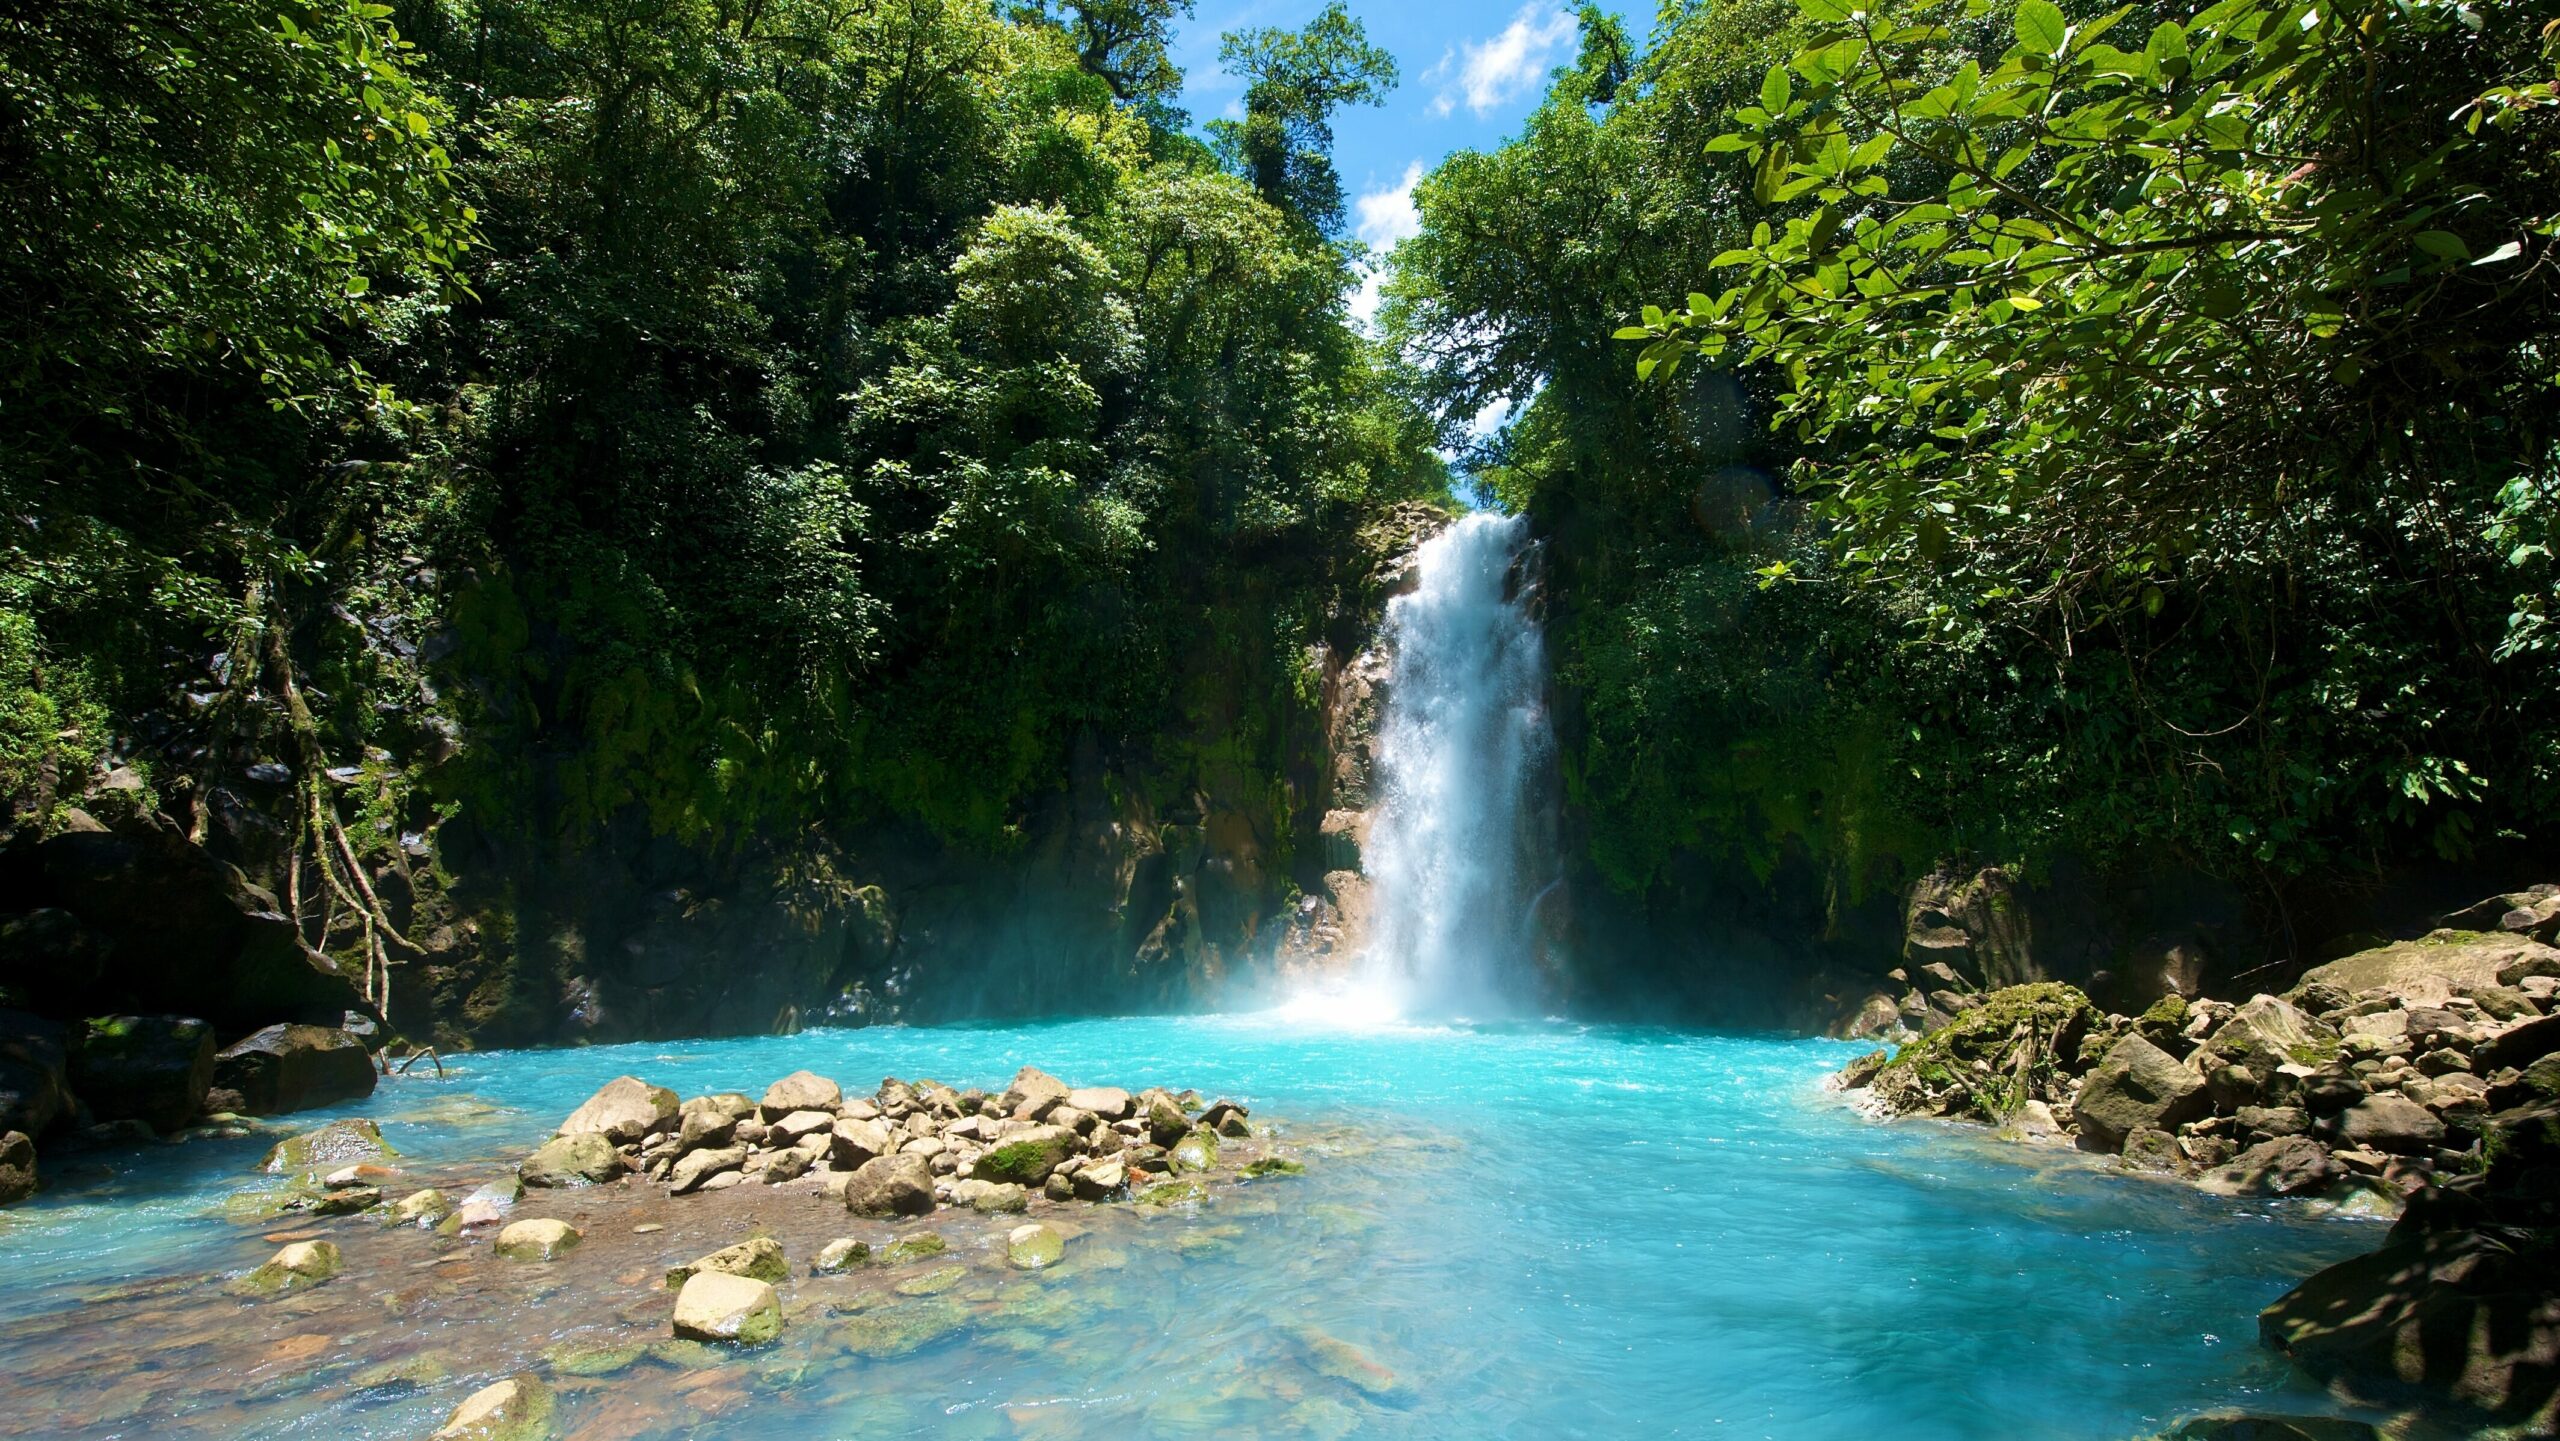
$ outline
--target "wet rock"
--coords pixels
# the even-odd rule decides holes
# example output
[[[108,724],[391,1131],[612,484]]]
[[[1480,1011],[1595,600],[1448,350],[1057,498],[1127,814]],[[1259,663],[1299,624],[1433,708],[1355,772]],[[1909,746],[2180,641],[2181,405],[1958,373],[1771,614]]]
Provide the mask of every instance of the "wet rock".
[[[356,1372],[349,1380],[349,1387],[360,1392],[406,1393],[437,1385],[449,1379],[452,1372],[442,1359],[431,1353],[420,1354],[379,1362]]]
[[[2174,1135],[2157,1127],[2140,1125],[2127,1137],[2121,1149],[2121,1163],[2126,1169],[2154,1174],[2181,1175],[2189,1169],[2187,1158]]]
[[[610,1081],[569,1116],[558,1128],[558,1135],[600,1134],[617,1145],[633,1144],[675,1123],[679,1106],[677,1095],[666,1087],[651,1085],[628,1075]]]
[[[891,1242],[877,1253],[883,1264],[892,1265],[904,1264],[946,1253],[949,1249],[948,1240],[938,1233],[929,1231],[916,1233]]]
[[[2227,1164],[2212,1170],[2198,1181],[2199,1187],[2214,1194],[2257,1197],[2304,1195],[2318,1192],[2347,1174],[2316,1141],[2300,1134],[2288,1134],[2253,1145]]]
[[[35,1149],[31,1140],[22,1131],[0,1132],[0,1206],[13,1204],[34,1194],[38,1186]]]
[[[853,1238],[838,1238],[827,1243],[819,1252],[812,1267],[814,1273],[824,1275],[836,1274],[868,1262],[872,1256],[872,1248],[868,1242]]]
[[[1852,1061],[1833,1078],[1834,1088],[1844,1090],[1854,1090],[1867,1088],[1889,1063],[1890,1054],[1880,1049],[1868,1053]]]
[[[380,1188],[371,1186],[334,1187],[312,1199],[308,1209],[314,1214],[323,1217],[360,1214],[383,1205],[385,1194]]]
[[[2442,1121],[2419,1104],[2396,1095],[2371,1095],[2348,1108],[2338,1120],[2339,1137],[2348,1145],[2397,1154],[2422,1155],[2431,1151],[2444,1140],[2445,1128]]]
[[[430,1188],[416,1191],[395,1202],[386,1214],[386,1223],[391,1225],[433,1227],[454,1213],[455,1206],[443,1191]]]
[[[1308,1366],[1317,1373],[1352,1387],[1371,1400],[1398,1406],[1408,1405],[1415,1398],[1398,1374],[1355,1345],[1311,1327],[1290,1327],[1288,1333],[1304,1354]]]
[[[267,1174],[303,1176],[316,1184],[320,1178],[347,1165],[396,1159],[400,1153],[386,1142],[374,1122],[357,1119],[335,1121],[277,1143],[263,1157],[259,1169]]]
[[[18,1131],[35,1138],[44,1135],[68,1106],[67,1049],[59,1026],[27,1012],[0,1009],[0,1131]]]
[[[2204,1079],[2139,1035],[2128,1035],[2118,1040],[2086,1078],[2073,1107],[2083,1147],[2105,1151],[2120,1151],[2131,1133],[2144,1128],[2170,1130],[2195,1116],[2204,1108]]]
[[[670,1269],[666,1274],[666,1283],[670,1289],[680,1289],[697,1274],[715,1272],[773,1283],[786,1279],[790,1271],[780,1242],[768,1237],[754,1237]]]
[[[1063,1169],[1052,1172],[1042,1186],[1042,1193],[1047,1200],[1061,1203],[1073,1200],[1074,1190],[1072,1175]]]
[[[1219,1150],[1216,1133],[1208,1130],[1195,1130],[1172,1147],[1167,1156],[1168,1165],[1176,1173],[1203,1173],[1214,1169],[1218,1162]]]
[[[270,1260],[231,1284],[236,1295],[271,1296],[316,1286],[334,1277],[342,1269],[343,1258],[338,1246],[324,1240],[294,1242],[279,1249]]]
[[[1136,1204],[1144,1207],[1161,1208],[1204,1201],[1210,1196],[1207,1188],[1196,1181],[1166,1181],[1149,1186],[1135,1196]]]
[[[208,1105],[248,1115],[270,1115],[320,1107],[372,1095],[379,1075],[364,1042],[340,1028],[283,1023],[259,1030],[217,1053]]]
[[[496,1254],[507,1259],[522,1261],[548,1261],[556,1259],[579,1244],[583,1233],[564,1221],[548,1218],[534,1218],[511,1223],[499,1232],[495,1245]]]
[[[704,1270],[685,1280],[677,1298],[671,1325],[676,1338],[751,1346],[767,1343],[780,1333],[783,1318],[775,1288],[765,1280]]]
[[[170,1016],[111,1016],[89,1020],[79,1034],[68,1059],[68,1080],[73,1091],[99,1120],[139,1120],[164,1133],[179,1129],[201,1112],[212,1081],[215,1051],[212,1028],[203,1020]]]
[[[577,1378],[598,1378],[620,1374],[647,1358],[649,1347],[635,1343],[585,1342],[564,1342],[543,1351],[543,1360],[555,1374]]]
[[[1083,1166],[1072,1177],[1073,1194],[1078,1199],[1090,1202],[1100,1202],[1115,1199],[1125,1193],[1128,1181],[1127,1167],[1118,1159],[1107,1159]]]
[[[2385,1434],[2366,1422],[2329,1417],[2262,1416],[2231,1412],[2217,1412],[2181,1420],[2154,1441],[2386,1441]]]
[[[597,1131],[559,1136],[541,1146],[519,1166],[519,1174],[527,1187],[554,1188],[602,1184],[619,1179],[628,1169],[613,1142]]]
[[[1297,1160],[1283,1157],[1269,1156],[1251,1161],[1243,1170],[1243,1175],[1250,1179],[1259,1179],[1272,1176],[1305,1174],[1306,1166]]]
[[[444,1225],[458,1229],[498,1224],[522,1199],[526,1190],[519,1177],[511,1174],[502,1179],[477,1188],[467,1196]]]
[[[1022,1185],[969,1178],[952,1183],[950,1194],[952,1204],[985,1214],[1021,1213],[1028,1208],[1028,1193]]]
[[[734,1146],[697,1150],[686,1154],[676,1161],[669,1175],[669,1194],[682,1195],[700,1189],[716,1176],[735,1171],[745,1163],[749,1152],[745,1146]]]
[[[1059,1164],[1075,1153],[1074,1133],[1055,1127],[1034,1127],[1008,1137],[981,1156],[972,1167],[970,1174],[975,1179],[1016,1184],[1028,1187],[1043,1185]]]
[[[495,1383],[464,1399],[431,1441],[551,1441],[554,1400],[548,1388],[536,1377],[521,1374]]]
[[[899,1281],[892,1289],[895,1295],[912,1297],[940,1295],[953,1289],[968,1276],[968,1267],[954,1264],[936,1268],[931,1271]]]
[[[1014,1228],[1007,1236],[1007,1263],[1017,1269],[1038,1270],[1055,1265],[1063,1256],[1065,1241],[1063,1236],[1052,1227],[1037,1222]]]
[[[832,1114],[843,1100],[841,1087],[832,1080],[802,1069],[778,1080],[766,1090],[759,1107],[760,1115],[770,1123],[799,1111],[820,1111]]]
[[[2376,1252],[2335,1265],[2314,1275],[2260,1314],[2261,1339],[2314,1377],[2359,1398],[2383,1404],[2419,1399],[2468,1407],[2502,1424],[2544,1434],[2560,1423],[2560,1299],[2551,1280],[2560,1270],[2550,1239],[2452,1229],[2396,1239]]]
[[[847,1182],[843,1196],[848,1212],[861,1215],[921,1215],[930,1213],[935,1203],[932,1172],[924,1157],[900,1154],[873,1158],[855,1170]]]

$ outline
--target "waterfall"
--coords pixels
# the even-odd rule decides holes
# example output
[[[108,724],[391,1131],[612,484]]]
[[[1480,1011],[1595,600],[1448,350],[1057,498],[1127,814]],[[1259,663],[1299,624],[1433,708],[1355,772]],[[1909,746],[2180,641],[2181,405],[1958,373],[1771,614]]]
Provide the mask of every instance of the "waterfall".
[[[1379,788],[1364,859],[1375,890],[1370,937],[1358,969],[1358,986],[1397,1014],[1482,1017],[1523,1012],[1537,1004],[1535,907],[1554,882],[1554,858],[1542,802],[1553,757],[1544,696],[1544,654],[1523,559],[1527,528],[1520,518],[1477,512],[1461,519],[1420,548],[1416,588],[1390,601],[1383,630],[1393,665],[1376,748]]]

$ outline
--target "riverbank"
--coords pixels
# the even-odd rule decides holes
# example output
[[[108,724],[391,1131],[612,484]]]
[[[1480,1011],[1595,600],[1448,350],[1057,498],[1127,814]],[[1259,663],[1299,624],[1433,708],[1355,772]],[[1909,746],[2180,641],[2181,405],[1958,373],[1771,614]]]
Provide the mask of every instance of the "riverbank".
[[[2560,951],[2544,941],[2560,908],[2548,894],[2494,916],[2498,930],[2441,929],[2417,941],[2370,948],[2311,969],[2292,989],[2236,1002],[2170,996],[2138,1016],[2103,1013],[2075,988],[2048,981],[1977,994],[1944,966],[1930,1008],[1951,1017],[1893,1052],[1862,1055],[1832,1079],[1867,1115],[1940,1117],[1984,1124],[2006,1139],[2110,1156],[2122,1171],[2187,1181],[2212,1195],[2290,1199],[2400,1219],[2382,1250],[2313,1275],[2260,1314],[2259,1337],[2345,1398],[2543,1435],[2560,1426]]]

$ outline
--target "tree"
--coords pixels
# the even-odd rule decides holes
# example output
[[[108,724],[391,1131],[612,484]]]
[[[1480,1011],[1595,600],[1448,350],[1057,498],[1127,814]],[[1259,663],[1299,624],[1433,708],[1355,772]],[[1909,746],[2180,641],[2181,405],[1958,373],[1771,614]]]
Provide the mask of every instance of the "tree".
[[[1183,78],[1168,54],[1168,28],[1176,17],[1190,17],[1196,0],[1060,0],[1059,13],[1053,17],[1047,0],[1026,7],[1038,20],[1059,25],[1069,37],[1081,68],[1104,81],[1119,101],[1144,105],[1167,105],[1179,92]]]
[[[1348,14],[1340,0],[1333,0],[1311,23],[1297,31],[1270,28],[1230,33],[1221,41],[1221,65],[1248,80],[1242,122],[1217,121],[1212,126],[1244,175],[1266,201],[1302,219],[1320,234],[1333,235],[1343,224],[1344,206],[1340,182],[1331,162],[1333,112],[1346,104],[1380,105],[1398,82],[1397,64],[1388,52],[1368,43],[1364,27]]]

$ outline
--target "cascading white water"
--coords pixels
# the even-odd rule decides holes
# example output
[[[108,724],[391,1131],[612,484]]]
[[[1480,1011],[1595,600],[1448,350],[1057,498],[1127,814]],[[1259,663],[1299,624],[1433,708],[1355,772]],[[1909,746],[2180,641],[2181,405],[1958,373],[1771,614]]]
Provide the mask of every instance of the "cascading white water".
[[[1370,935],[1358,972],[1359,986],[1397,1014],[1481,1017],[1521,1012],[1536,1002],[1532,915],[1553,864],[1536,802],[1551,755],[1541,634],[1516,569],[1527,534],[1522,519],[1480,512],[1466,516],[1420,548],[1416,590],[1390,601],[1383,629],[1393,664],[1376,750],[1380,793],[1364,853],[1375,894]]]

